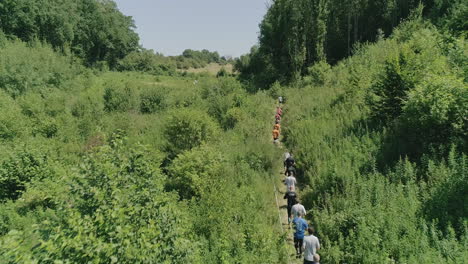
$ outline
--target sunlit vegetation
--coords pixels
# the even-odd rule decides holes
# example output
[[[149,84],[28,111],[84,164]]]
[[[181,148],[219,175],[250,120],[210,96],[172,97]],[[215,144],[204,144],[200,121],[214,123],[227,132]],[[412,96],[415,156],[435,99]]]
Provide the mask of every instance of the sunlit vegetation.
[[[467,166],[468,67],[466,1],[414,1],[273,0],[261,25],[259,43],[250,53],[236,60],[234,77],[228,67],[217,69],[215,74],[193,71],[213,64],[222,65],[233,62],[215,52],[187,50],[181,55],[169,57],[139,46],[132,19],[122,14],[111,0],[5,0],[0,2],[0,263],[287,263],[287,249],[279,225],[272,190],[280,165],[280,150],[271,143],[271,123],[276,97],[283,96],[286,101],[282,130],[282,143],[295,154],[301,198],[308,211],[307,218],[316,229],[322,244],[322,263],[462,263],[468,259]]]

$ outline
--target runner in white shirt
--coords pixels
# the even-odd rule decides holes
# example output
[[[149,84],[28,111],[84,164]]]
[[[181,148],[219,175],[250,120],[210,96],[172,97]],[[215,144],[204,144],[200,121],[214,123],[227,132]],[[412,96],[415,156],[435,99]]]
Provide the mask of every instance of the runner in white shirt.
[[[306,211],[304,207],[297,198],[296,200],[296,204],[292,207],[291,212],[291,216],[293,219],[299,216],[300,213],[305,216],[306,215]]]
[[[320,244],[319,239],[313,234],[315,233],[313,227],[310,226],[308,229],[309,236],[305,236],[303,240],[303,243],[302,247],[304,252],[304,264],[319,264],[320,258],[316,251],[320,249]]]
[[[292,172],[288,172],[289,176],[284,180],[285,185],[287,186],[287,190],[290,191],[295,191],[295,187],[297,183],[296,179],[293,174]]]

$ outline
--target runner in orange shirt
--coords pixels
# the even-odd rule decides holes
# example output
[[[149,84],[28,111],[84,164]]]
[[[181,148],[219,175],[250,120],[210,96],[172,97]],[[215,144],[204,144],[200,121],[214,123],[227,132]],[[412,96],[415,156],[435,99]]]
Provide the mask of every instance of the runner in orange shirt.
[[[276,121],[274,127],[274,129],[280,131],[281,126],[278,121]]]
[[[276,129],[274,129],[272,133],[273,135],[273,139],[275,143],[278,141],[280,133],[280,131]]]

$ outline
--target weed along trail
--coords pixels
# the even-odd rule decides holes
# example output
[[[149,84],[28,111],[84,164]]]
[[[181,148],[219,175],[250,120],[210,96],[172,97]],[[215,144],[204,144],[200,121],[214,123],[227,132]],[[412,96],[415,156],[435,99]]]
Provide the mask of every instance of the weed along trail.
[[[320,257],[315,251],[319,248],[318,239],[317,243],[310,245],[304,242],[304,237],[308,235],[312,235],[311,223],[305,220],[306,212],[305,208],[300,202],[298,183],[296,177],[296,172],[294,156],[281,142],[281,121],[285,113],[283,110],[283,97],[278,97],[278,105],[275,110],[274,123],[272,134],[273,144],[281,150],[282,155],[277,164],[274,171],[278,171],[280,176],[272,175],[273,188],[275,201],[278,212],[279,225],[283,234],[287,252],[287,263],[303,263],[305,257],[307,261],[314,261],[314,263],[319,263]],[[314,252],[311,254],[305,254],[309,252]]]

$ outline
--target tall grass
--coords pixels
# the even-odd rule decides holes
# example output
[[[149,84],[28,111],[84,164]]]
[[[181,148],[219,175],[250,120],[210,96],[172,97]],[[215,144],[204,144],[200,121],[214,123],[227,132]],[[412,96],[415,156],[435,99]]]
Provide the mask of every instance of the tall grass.
[[[310,74],[299,87],[285,89],[288,99],[285,136],[287,146],[296,154],[300,181],[304,184],[303,195],[306,205],[311,211],[308,219],[317,227],[323,250],[321,254],[323,261],[329,263],[436,263],[441,262],[460,263],[468,258],[466,251],[468,215],[466,209],[466,149],[466,134],[456,134],[456,127],[467,129],[466,124],[459,124],[457,120],[466,114],[448,109],[466,109],[466,82],[462,81],[463,72],[458,65],[452,63],[441,42],[443,36],[423,21],[408,21],[398,28],[392,37],[371,45],[362,45],[352,57],[329,69],[327,65],[319,64],[310,69]],[[386,66],[395,58],[399,58],[398,75],[413,83],[403,93],[406,98],[390,107],[399,114],[391,116],[389,111],[372,103],[376,95],[374,87],[379,84],[384,89],[395,89],[395,85],[386,83]],[[422,130],[422,124],[439,113],[437,109],[445,109],[450,117],[436,118],[445,128],[432,132],[436,123]],[[448,77],[457,79],[458,84],[451,85],[465,94],[450,92],[435,80]],[[437,91],[440,99],[415,101],[419,89]],[[379,110],[379,115],[388,117],[387,122],[382,118],[374,118]],[[408,112],[417,105],[425,107],[418,107],[418,112]],[[428,92],[425,98],[432,98],[434,92]],[[452,83],[444,79],[444,86]]]

